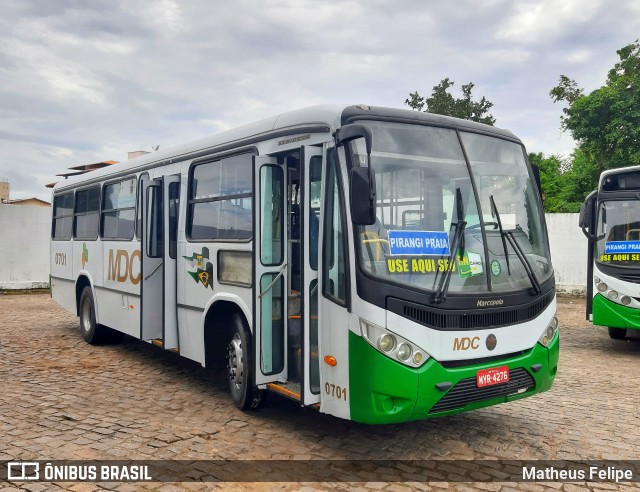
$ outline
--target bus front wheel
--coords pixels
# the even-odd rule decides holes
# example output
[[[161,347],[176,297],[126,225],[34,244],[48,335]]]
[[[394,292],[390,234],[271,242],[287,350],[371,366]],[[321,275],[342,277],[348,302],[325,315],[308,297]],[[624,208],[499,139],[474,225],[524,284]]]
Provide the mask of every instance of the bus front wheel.
[[[252,363],[250,337],[247,327],[238,314],[232,318],[232,332],[231,339],[228,346],[227,357],[228,374],[231,396],[236,406],[240,409],[250,409],[259,407],[262,397],[262,391],[253,385],[252,370]]]
[[[621,328],[608,327],[608,331],[610,338],[618,340],[621,340],[626,339],[626,333],[627,329]]]

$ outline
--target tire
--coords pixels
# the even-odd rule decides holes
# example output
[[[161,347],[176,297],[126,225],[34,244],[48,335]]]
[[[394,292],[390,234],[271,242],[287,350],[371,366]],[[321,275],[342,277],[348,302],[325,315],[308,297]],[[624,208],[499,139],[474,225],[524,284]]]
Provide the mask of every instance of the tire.
[[[80,300],[79,311],[79,321],[81,334],[86,342],[93,345],[107,343],[119,343],[123,338],[123,334],[96,323],[94,299],[91,288],[88,286],[83,289]]]
[[[240,316],[236,314],[232,319],[232,324],[231,337],[227,349],[227,363],[230,391],[232,399],[237,407],[242,410],[256,408],[260,405],[262,398],[262,391],[254,386],[252,375],[253,370],[252,357],[252,349],[248,329]]]
[[[622,340],[626,339],[626,331],[628,331],[624,328],[620,328],[608,327],[608,331],[610,338],[618,340]]]

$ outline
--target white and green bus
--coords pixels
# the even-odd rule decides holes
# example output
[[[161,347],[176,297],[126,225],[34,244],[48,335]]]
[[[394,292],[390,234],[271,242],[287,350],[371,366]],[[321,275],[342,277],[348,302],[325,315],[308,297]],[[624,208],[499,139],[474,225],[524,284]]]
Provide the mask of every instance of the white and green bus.
[[[587,275],[587,293],[586,316],[593,324],[607,327],[610,337],[616,339],[624,339],[628,336],[627,330],[640,330],[640,324],[640,217],[640,166],[635,166],[604,171],[600,177],[597,190],[588,195],[582,206],[580,216],[580,225],[589,240]]]
[[[556,375],[559,352],[554,278],[538,185],[522,144],[511,132],[463,120],[417,112],[360,105],[315,107],[287,113],[170,150],[156,152],[61,182],[54,188],[51,251],[51,289],[53,298],[80,318],[80,329],[87,343],[98,343],[129,335],[209,366],[226,366],[232,400],[241,409],[256,407],[266,389],[338,417],[369,423],[399,422],[447,415],[526,397],[550,389]]]

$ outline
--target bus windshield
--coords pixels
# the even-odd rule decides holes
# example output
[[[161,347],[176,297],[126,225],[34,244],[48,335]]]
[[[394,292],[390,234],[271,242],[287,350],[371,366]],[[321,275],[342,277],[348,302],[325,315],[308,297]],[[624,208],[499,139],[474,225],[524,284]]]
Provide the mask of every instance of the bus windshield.
[[[596,231],[596,260],[607,265],[630,267],[640,267],[640,218],[640,201],[636,199],[630,200],[610,200],[599,203]]]
[[[466,132],[457,133],[451,129],[397,123],[367,122],[373,136],[371,160],[375,174],[377,193],[377,218],[374,225],[358,227],[358,256],[361,267],[369,274],[387,281],[431,291],[441,290],[446,276],[446,291],[452,293],[504,292],[530,288],[548,279],[552,274],[549,250],[536,188],[527,167],[522,146],[516,143],[489,136]],[[364,143],[361,139],[348,143],[349,161],[356,166],[366,166]]]

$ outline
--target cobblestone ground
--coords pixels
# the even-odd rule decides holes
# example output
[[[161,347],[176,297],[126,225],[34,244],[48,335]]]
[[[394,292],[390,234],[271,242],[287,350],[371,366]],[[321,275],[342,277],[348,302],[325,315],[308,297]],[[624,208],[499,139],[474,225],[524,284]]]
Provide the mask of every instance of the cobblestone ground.
[[[560,298],[558,313],[561,329],[561,363],[553,390],[536,397],[447,418],[389,426],[367,426],[319,414],[272,394],[261,410],[245,413],[236,409],[228,396],[223,374],[210,373],[191,361],[130,338],[115,346],[90,346],[81,339],[76,320],[46,295],[0,295],[0,460],[123,459],[379,459],[600,459],[631,460],[640,458],[640,376],[640,341],[612,341],[604,329],[596,329],[584,320],[584,303],[578,299]],[[406,491],[451,488],[462,490],[522,490],[632,489],[629,485],[602,483],[393,483],[375,482],[343,483],[155,483],[151,484],[99,483],[3,483],[0,490],[28,489],[32,491],[68,489],[80,492],[99,489],[126,491],[142,488],[164,491],[220,488],[248,490],[320,490],[333,489]]]

